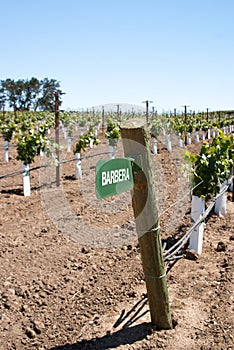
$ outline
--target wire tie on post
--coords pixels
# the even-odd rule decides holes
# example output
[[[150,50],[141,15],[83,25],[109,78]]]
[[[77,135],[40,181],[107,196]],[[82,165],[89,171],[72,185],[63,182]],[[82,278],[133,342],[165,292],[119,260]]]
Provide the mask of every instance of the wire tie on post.
[[[155,232],[159,230],[160,229],[160,225],[158,225],[158,226],[149,230],[143,231],[144,230],[140,231],[142,230],[137,230],[137,233],[145,234],[146,233]]]
[[[166,273],[166,269],[163,274],[161,276],[157,276],[145,275],[145,277],[155,279],[161,279],[165,277],[167,272]]]

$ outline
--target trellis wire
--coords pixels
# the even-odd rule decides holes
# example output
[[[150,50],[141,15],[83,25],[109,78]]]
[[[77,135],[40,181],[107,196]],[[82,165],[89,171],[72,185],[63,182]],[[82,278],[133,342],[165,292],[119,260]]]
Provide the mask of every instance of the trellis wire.
[[[214,206],[217,199],[225,193],[230,185],[231,181],[233,180],[234,176],[232,176],[227,185],[225,185],[218,195],[214,198],[211,201],[204,213],[190,228],[184,235],[184,236],[177,241],[174,245],[165,252],[163,253],[165,262],[167,260],[171,260],[179,258],[178,255],[176,258],[175,254],[186,244],[190,237],[193,230],[201,223],[205,220]]]
[[[16,176],[21,174],[24,172],[21,170],[2,175],[0,175],[0,179]],[[92,155],[86,156],[81,157],[80,160],[92,158],[97,156],[104,155],[112,154],[112,152],[106,151],[108,152],[103,152]],[[45,164],[47,165],[42,165],[30,168],[29,171],[29,172],[43,168],[54,166],[53,164]],[[76,158],[70,158],[72,159],[60,161],[55,164],[57,165],[63,164],[71,162],[76,161]],[[121,151],[123,150],[118,150],[114,152],[117,153],[123,152]]]
[[[202,183],[203,183],[203,180],[200,182],[186,193],[185,195],[174,203],[172,204],[168,207],[161,213],[160,212],[159,219],[162,216],[173,207],[179,203],[180,202],[184,200],[189,194],[192,195],[192,193],[194,190],[195,189]]]
[[[165,251],[166,246],[164,243],[164,261],[168,261],[176,259],[183,257],[174,255],[186,244],[190,237],[193,231],[199,224],[203,222],[210,212],[214,206],[217,199],[225,193],[234,179],[234,174],[229,180],[228,184],[224,186],[220,193],[214,198],[211,201],[201,218],[196,221],[190,228],[172,247]],[[202,181],[193,188],[183,197],[179,200],[174,203],[161,213],[159,217],[163,215],[174,206],[187,197],[187,195],[192,193],[194,189],[200,185],[204,181]],[[16,176],[21,174],[24,172],[21,170],[17,171],[4,175],[0,175],[0,179]],[[107,155],[112,153],[110,152],[102,152],[97,154],[86,156],[81,157],[80,160],[87,159],[102,155]],[[49,167],[54,165],[49,164],[45,165],[41,165],[29,169],[30,172],[43,168]],[[72,159],[61,161],[57,164],[63,164],[71,162],[76,161],[76,158],[72,158]],[[122,149],[115,152],[122,152]]]

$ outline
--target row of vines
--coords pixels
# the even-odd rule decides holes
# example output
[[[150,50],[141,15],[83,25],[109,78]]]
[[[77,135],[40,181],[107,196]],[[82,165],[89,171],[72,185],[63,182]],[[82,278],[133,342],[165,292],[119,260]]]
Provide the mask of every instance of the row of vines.
[[[219,215],[226,215],[226,192],[222,192],[224,187],[228,188],[231,184],[234,162],[234,142],[232,133],[234,132],[234,123],[230,115],[213,115],[212,118],[201,114],[180,115],[150,115],[148,128],[151,141],[151,150],[153,154],[157,154],[157,144],[163,137],[168,151],[172,151],[171,136],[176,134],[178,141],[177,147],[183,147],[192,143],[202,142],[199,154],[191,153],[188,149],[183,151],[183,155],[186,165],[184,169],[190,177],[191,185],[193,189],[191,214],[192,222],[196,222],[204,213],[208,202],[215,196],[222,194],[216,202],[215,212]],[[22,161],[23,187],[25,196],[30,196],[30,184],[29,167],[34,161],[36,156],[49,156],[55,160],[54,164],[59,166],[59,153],[63,148],[68,152],[73,151],[76,160],[75,173],[75,179],[82,178],[81,157],[87,149],[99,145],[100,141],[98,136],[102,134],[108,143],[110,158],[114,158],[117,145],[120,138],[120,127],[121,121],[135,117],[144,121],[145,115],[133,116],[129,115],[88,113],[60,113],[59,130],[61,143],[55,143],[54,113],[33,113],[5,113],[0,124],[0,132],[4,141],[4,161],[8,163],[8,153],[9,143],[15,146],[17,151],[17,159]],[[190,247],[200,254],[202,250],[202,239],[204,227],[203,221],[191,232]],[[70,148],[73,143],[73,149]]]
[[[56,158],[60,150],[65,149],[69,152],[73,151],[79,165],[81,167],[80,156],[87,149],[99,144],[98,133],[102,133],[108,141],[110,149],[110,157],[114,158],[114,151],[120,137],[119,124],[123,121],[134,118],[145,120],[145,115],[113,113],[64,112],[59,114],[60,118],[60,140],[63,139],[63,144],[56,144],[54,134],[54,114],[42,112],[5,112],[1,117],[0,132],[4,141],[4,162],[8,161],[9,144],[14,145],[17,151],[17,159],[22,161],[24,179],[29,180],[29,165],[34,162],[36,156],[42,155],[53,156],[56,165]],[[185,151],[185,158],[193,170],[197,194],[205,198],[217,194],[220,185],[230,177],[233,165],[233,139],[231,135],[234,130],[234,121],[230,114],[220,113],[210,115],[190,113],[191,114],[169,115],[165,114],[161,115],[152,114],[149,118],[149,131],[151,138],[152,153],[157,154],[157,142],[160,135],[165,135],[166,147],[171,152],[171,135],[176,134],[178,138],[178,147],[201,141],[205,142],[198,157]],[[82,175],[80,168],[76,178]],[[197,185],[203,180],[204,185]],[[70,144],[74,145],[72,150]]]
[[[50,135],[50,131],[54,129],[54,113],[34,113],[30,112],[18,113],[17,114],[8,112],[1,116],[0,130],[6,145],[11,141],[15,144],[18,152],[17,158],[28,164],[34,162],[34,157],[42,152],[50,152],[52,147],[56,147],[53,139]],[[191,143],[193,138],[197,143],[201,137],[203,141],[207,138],[208,140],[216,135],[218,129],[222,129],[225,134],[233,132],[233,119],[228,115],[213,115],[209,118],[203,114],[193,114],[185,115],[151,115],[149,129],[151,136],[157,140],[158,136],[162,133],[168,135],[175,133],[178,135],[178,139],[181,140],[180,145]],[[81,137],[80,146],[76,146],[78,150],[84,150],[90,138],[94,140],[97,135],[97,131],[102,124],[102,131],[114,147],[120,135],[118,126],[122,120],[126,120],[135,116],[128,114],[120,114],[116,115],[112,113],[82,113],[68,112],[66,113],[60,113],[60,126],[63,132],[64,139],[68,139],[67,146],[69,149],[69,139],[72,139],[75,133],[79,131]],[[87,139],[83,135],[84,131],[89,132]],[[144,115],[138,115],[139,118],[144,118]],[[8,159],[3,160],[8,161]]]

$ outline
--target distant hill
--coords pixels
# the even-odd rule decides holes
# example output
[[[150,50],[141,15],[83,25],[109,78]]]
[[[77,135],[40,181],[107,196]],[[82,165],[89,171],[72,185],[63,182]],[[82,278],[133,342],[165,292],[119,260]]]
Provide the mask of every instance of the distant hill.
[[[108,103],[110,104],[105,104],[101,105],[93,106],[87,109],[98,111],[102,111],[103,106],[104,107],[104,111],[107,112],[117,112],[118,104],[119,106],[119,111],[121,111],[123,113],[132,113],[133,111],[136,113],[144,113],[146,109],[145,108],[144,106],[134,105],[135,104],[117,103]]]

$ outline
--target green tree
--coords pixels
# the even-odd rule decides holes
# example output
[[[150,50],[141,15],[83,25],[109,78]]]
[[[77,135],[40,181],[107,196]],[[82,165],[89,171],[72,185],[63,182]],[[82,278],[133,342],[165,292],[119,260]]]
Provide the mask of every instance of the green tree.
[[[0,110],[3,110],[4,112],[6,101],[5,90],[0,84]]]
[[[55,111],[55,91],[59,91],[58,92],[60,96],[62,92],[60,89],[60,83],[54,79],[45,78],[39,81],[37,78],[33,77],[29,80],[25,80],[21,79],[15,81],[9,78],[1,81],[0,88],[0,107],[2,107],[3,101],[3,97],[5,98],[4,103],[7,102],[10,108],[14,108],[14,111],[18,110],[25,111],[33,110],[48,111]]]
[[[17,92],[16,83],[11,79],[9,78],[4,81],[1,82],[1,85],[5,92],[6,99],[9,105],[9,107],[13,107],[14,110],[18,109],[17,108]]]
[[[44,79],[40,81],[41,87],[41,96],[38,101],[38,106],[40,110],[45,111],[45,110],[50,111],[54,111],[55,109],[55,99],[54,95],[57,90],[60,96],[62,92],[59,88],[60,87],[60,83],[54,79],[52,79],[44,78]],[[61,104],[61,99],[59,102],[60,106]]]
[[[33,109],[35,112],[38,107],[38,101],[41,89],[41,85],[39,80],[37,78],[33,77],[29,80],[26,80],[24,83],[23,96],[22,105],[22,109],[24,110],[28,110]]]

